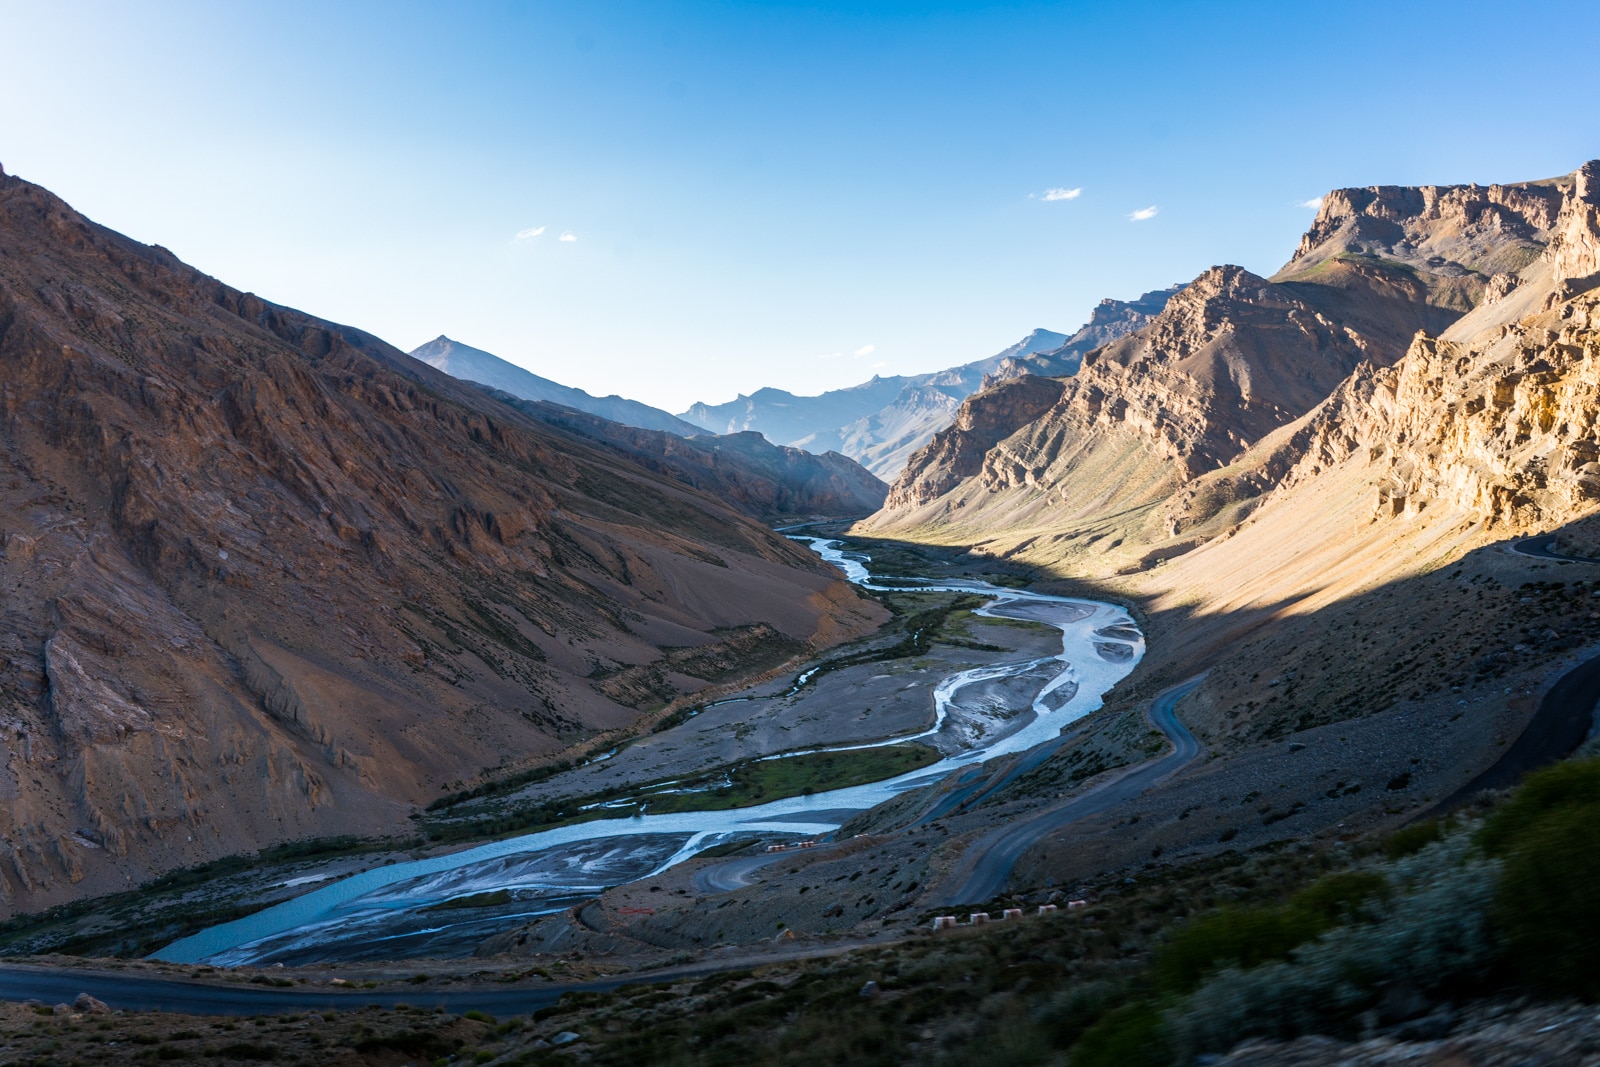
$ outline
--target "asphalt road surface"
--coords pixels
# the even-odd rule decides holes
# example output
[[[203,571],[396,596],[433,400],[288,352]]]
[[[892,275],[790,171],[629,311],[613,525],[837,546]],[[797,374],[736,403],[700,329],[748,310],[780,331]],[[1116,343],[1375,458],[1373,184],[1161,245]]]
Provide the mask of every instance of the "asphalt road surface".
[[[1600,701],[1600,657],[1594,657],[1569,670],[1546,693],[1534,715],[1521,734],[1496,762],[1438,804],[1434,811],[1450,811],[1478,792],[1515,786],[1528,772],[1566,757],[1582,744],[1593,728],[1596,708]]]
[[[0,965],[0,999],[16,1001],[36,999],[48,1004],[72,1003],[80,993],[88,993],[115,1009],[176,1012],[199,1015],[252,1015],[325,1010],[350,1011],[373,1005],[392,1007],[397,1003],[427,1008],[438,1006],[455,1013],[476,1009],[498,1015],[524,1014],[555,1003],[562,994],[573,989],[607,990],[625,983],[621,980],[575,986],[482,990],[448,990],[362,991],[310,985],[282,988],[242,983],[191,982],[139,974],[7,964]]]
[[[1595,564],[1600,563],[1600,559],[1595,559],[1561,554],[1555,550],[1556,537],[1552,535],[1541,535],[1512,542],[1509,547],[1510,551],[1516,554],[1537,558],[1568,562],[1574,562]]]
[[[756,870],[789,857],[782,852],[735,858],[703,868],[693,874],[691,881],[695,891],[704,894],[729,892],[751,884],[751,876]]]
[[[1040,839],[1082,818],[1101,813],[1133,798],[1191,762],[1202,750],[1195,736],[1176,718],[1175,707],[1178,701],[1196,688],[1204,678],[1203,673],[1160,693],[1151,704],[1150,720],[1172,743],[1175,750],[1162,757],[1139,764],[1119,776],[1058,806],[1020,823],[1000,827],[978,838],[969,849],[958,872],[945,883],[950,887],[941,894],[946,906],[989,902],[1002,891],[1019,857]]]

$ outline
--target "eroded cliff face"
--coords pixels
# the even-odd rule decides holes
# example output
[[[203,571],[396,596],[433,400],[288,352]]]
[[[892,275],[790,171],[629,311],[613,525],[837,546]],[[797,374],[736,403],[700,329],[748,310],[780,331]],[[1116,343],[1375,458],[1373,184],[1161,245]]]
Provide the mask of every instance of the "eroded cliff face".
[[[1560,525],[1592,510],[1600,498],[1600,299],[1587,291],[1470,342],[1419,337],[1399,364],[1387,369],[1362,367],[1314,414],[1296,447],[1304,452],[1275,490],[1286,495],[1335,465],[1358,461],[1372,468],[1376,516],[1415,515],[1434,503],[1459,508],[1492,526],[1513,530]]]
[[[1000,441],[1050,412],[1062,399],[1067,386],[1059,379],[1023,375],[994,385],[962,402],[952,425],[939,433],[914,456],[915,470],[910,466],[894,483],[884,505],[888,509],[908,508],[934,500],[959,485],[963,480],[981,474],[986,456]]]
[[[1368,375],[1400,361],[1418,333],[1439,337],[1474,306],[1506,298],[1524,281],[1520,270],[1559,259],[1570,275],[1594,261],[1579,190],[1591,177],[1576,177],[1521,185],[1351,189],[1330,193],[1291,263],[1269,281],[1234,265],[1211,268],[1172,298],[1147,326],[1088,353],[1047,411],[978,393],[967,405],[1010,414],[988,417],[988,434],[944,434],[910,461],[873,524],[879,531],[947,522],[974,529],[996,507],[1016,512],[1015,495],[1033,493],[1043,505],[1072,509],[1076,500],[1095,499],[1106,514],[1173,496],[1164,530],[1173,536],[1194,522],[1190,484],[1236,462],[1251,449],[1316,408],[1359,367]],[[1203,494],[1208,508],[1270,488],[1257,471],[1224,492]],[[1124,478],[1135,462],[1143,469],[1159,465],[1161,477]],[[1030,523],[1047,523],[1036,507],[1027,513]],[[1274,478],[1294,464],[1278,459]],[[1118,480],[1135,491],[1119,494]]]
[[[491,766],[536,758],[635,723],[643,712],[708,683],[666,666],[669,647],[729,648],[747,669],[862,630],[879,614],[804,551],[720,502],[525,417],[370,337],[235,291],[151,248],[94,225],[45,190],[0,172],[0,577],[5,593],[0,641],[0,914],[138,882],[163,869],[306,834],[390,831],[419,803]]]
[[[1507,185],[1395,187],[1387,186],[1335,190],[1327,195],[1291,261],[1278,276],[1305,276],[1319,265],[1342,256],[1368,256],[1403,263],[1428,284],[1432,301],[1466,312],[1479,303],[1487,286],[1499,285],[1539,257],[1549,242],[1572,183],[1571,176],[1547,181]]]

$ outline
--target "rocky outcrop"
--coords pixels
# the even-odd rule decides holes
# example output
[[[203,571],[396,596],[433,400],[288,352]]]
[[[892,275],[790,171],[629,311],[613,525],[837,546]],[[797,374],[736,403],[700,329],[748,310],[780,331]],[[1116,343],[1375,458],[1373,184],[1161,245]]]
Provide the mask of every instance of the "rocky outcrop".
[[[724,435],[701,434],[689,438],[625,425],[554,404],[529,402],[493,389],[489,394],[540,420],[620,450],[642,466],[732,504],[748,514],[768,522],[803,519],[860,517],[878,510],[888,491],[887,485],[847,456],[831,451],[819,455],[795,448],[774,445],[753,431]]]
[[[39,186],[0,176],[0,580],[0,914],[137,883],[164,869],[303,835],[395,831],[414,805],[498,765],[538,759],[636,722],[640,712],[707,683],[674,670],[647,695],[623,704],[605,691],[605,678],[665,659],[667,647],[744,648],[755,633],[793,644],[837,640],[859,631],[879,615],[808,553],[712,496],[524,415],[364,334],[233,290],[153,248],[96,226]]]
[[[929,502],[982,472],[986,456],[1000,441],[1047,414],[1061,401],[1067,387],[1060,379],[1026,376],[1007,380],[967,399],[950,427],[935,434],[931,442],[916,454],[915,474],[909,466],[893,486],[884,505],[887,509],[908,508]]]
[[[1576,172],[1572,194],[1566,202],[1556,225],[1549,255],[1556,289],[1547,302],[1548,306],[1600,285],[1600,160],[1588,162]]]
[[[1138,481],[1140,494],[1176,492],[1166,525],[1168,533],[1187,528],[1209,508],[1271,488],[1262,463],[1225,487],[1213,476],[1203,494],[1183,487],[1237,460],[1260,442],[1312,411],[1358,368],[1372,376],[1405,355],[1417,332],[1436,337],[1484,300],[1512,305],[1526,267],[1553,263],[1556,273],[1583,279],[1596,254],[1587,237],[1593,210],[1586,198],[1595,174],[1517,185],[1347,189],[1329,193],[1291,262],[1269,281],[1234,265],[1211,268],[1180,292],[1145,327],[1083,355],[1083,366],[1048,412],[997,437],[985,456],[953,458],[947,443],[915,455],[893,487],[878,528],[894,525],[894,511],[922,508],[962,485],[952,472],[962,470],[1000,500],[1020,490],[1063,502],[1095,498],[1109,511],[1149,502],[1119,494],[1115,484],[1081,485],[1083,458],[1087,453],[1137,449],[1169,471],[1168,487],[1155,490],[1149,478]],[[1266,466],[1281,474],[1297,462],[1285,453]],[[1589,283],[1566,281],[1569,291]]]
[[[1254,464],[1260,485],[1282,500],[1332,468],[1353,463],[1369,467],[1374,517],[1412,516],[1438,504],[1466,511],[1492,527],[1526,528],[1563,523],[1593,508],[1600,495],[1600,297],[1592,293],[1600,266],[1600,162],[1587,164],[1568,181],[1541,187],[1561,192],[1554,206],[1543,195],[1520,201],[1497,186],[1503,200],[1522,204],[1550,232],[1546,250],[1520,272],[1497,275],[1489,301],[1450,330],[1448,339],[1419,334],[1400,361],[1389,368],[1363,364],[1289,436],[1274,442]]]
[[[1466,510],[1492,526],[1529,527],[1561,523],[1591,509],[1600,495],[1600,299],[1585,295],[1562,303],[1555,310],[1507,329],[1503,336],[1482,346],[1420,337],[1399,365],[1385,369],[1363,367],[1310,420],[1301,458],[1282,480],[1277,492],[1288,493],[1330,467],[1355,460],[1373,468],[1375,516],[1414,515],[1437,502]]]
[[[1089,321],[1059,347],[1030,354],[1008,357],[985,376],[982,388],[1024,374],[1066,376],[1077,373],[1085,353],[1140,330],[1164,309],[1171,297],[1183,289],[1182,283],[1164,289],[1147,292],[1131,302],[1105,297],[1092,311]]]
[[[924,505],[955,486],[954,471],[983,475],[985,487],[994,492],[1020,486],[1047,489],[1059,479],[1051,472],[1093,437],[1113,436],[1140,444],[1186,480],[1225,464],[1272,430],[1304,414],[1362,361],[1393,362],[1419,324],[1447,325],[1455,314],[1427,306],[1423,287],[1363,264],[1338,270],[1339,286],[1273,283],[1236,266],[1213,267],[1171,298],[1147,327],[1086,354],[1077,376],[1064,382],[1059,400],[1044,414],[1013,422],[984,447],[994,451],[988,458],[951,459],[951,442],[935,442],[914,457],[890,491],[887,509]],[[981,393],[967,400],[970,406],[1024,410]],[[978,438],[959,438],[965,449],[976,447]]]
[[[1571,178],[1518,184],[1403,187],[1381,186],[1335,190],[1325,196],[1314,223],[1303,236],[1295,254],[1280,276],[1308,276],[1317,266],[1342,257],[1363,256],[1387,260],[1407,267],[1428,286],[1431,301],[1465,311],[1478,304],[1486,284],[1497,274],[1517,272],[1541,255],[1556,228]]]

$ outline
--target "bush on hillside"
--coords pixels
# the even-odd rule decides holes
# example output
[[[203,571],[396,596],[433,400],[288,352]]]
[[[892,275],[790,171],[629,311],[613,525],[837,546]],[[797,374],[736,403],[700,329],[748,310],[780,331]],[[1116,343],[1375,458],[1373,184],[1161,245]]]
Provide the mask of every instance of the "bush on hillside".
[[[1506,941],[1508,955],[1519,980],[1546,992],[1600,999],[1600,865],[1600,759],[1559,764],[1531,775],[1514,797],[1491,816],[1477,837],[1486,852],[1503,859],[1503,873],[1495,896],[1494,915]]]
[[[1202,985],[1168,1016],[1179,1046],[1191,1051],[1221,1051],[1248,1037],[1289,1038],[1303,1034],[1348,1032],[1356,1015],[1377,1002],[1386,987],[1404,983],[1427,995],[1444,997],[1475,991],[1501,957],[1490,919],[1498,863],[1473,856],[1471,840],[1460,834],[1388,868],[1392,881],[1403,890],[1384,902],[1371,902],[1373,921],[1340,926],[1292,951],[1286,961],[1268,963],[1250,970],[1228,968]]]
[[[1209,973],[1227,967],[1247,969],[1269,961],[1287,958],[1291,951],[1345,922],[1358,918],[1369,901],[1387,899],[1390,885],[1381,874],[1349,871],[1327,876],[1292,897],[1285,905],[1274,907],[1226,908],[1201,917],[1178,931],[1158,952],[1155,964],[1158,985],[1170,992],[1185,992],[1195,987]]]

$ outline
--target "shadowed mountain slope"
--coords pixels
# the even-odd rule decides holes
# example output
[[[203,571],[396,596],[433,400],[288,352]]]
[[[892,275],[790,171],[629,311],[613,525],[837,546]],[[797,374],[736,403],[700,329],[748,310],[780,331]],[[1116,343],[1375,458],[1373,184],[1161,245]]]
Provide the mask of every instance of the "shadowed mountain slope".
[[[0,666],[0,914],[136,883],[161,870],[304,835],[395,831],[413,807],[490,767],[538,758],[638,725],[642,714],[707,685],[769,669],[798,653],[869,629],[882,614],[807,552],[715,498],[527,416],[365,334],[241,293],[184,265],[165,249],[142,245],[88,221],[46,190],[0,172],[0,578],[6,590]]]
[[[723,435],[700,434],[689,438],[622,424],[554,404],[526,401],[494,389],[489,394],[540,420],[620,450],[642,466],[713,495],[762,520],[772,522],[859,517],[879,510],[889,487],[856,462],[835,451],[816,455],[800,449],[774,445],[754,431]]]
[[[1150,621],[1150,649],[1130,694],[1211,670],[1187,705],[1187,719],[1217,752],[1429,699],[1503,711],[1484,686],[1508,672],[1538,671],[1551,657],[1594,641],[1592,602],[1593,567],[1532,578],[1563,564],[1524,558],[1505,563],[1504,541],[1550,531],[1571,556],[1600,556],[1600,160],[1562,178],[1530,185],[1331,195],[1312,231],[1340,247],[1331,253],[1308,241],[1295,262],[1319,261],[1311,270],[1381,272],[1401,293],[1422,296],[1418,317],[1460,297],[1476,303],[1442,330],[1418,332],[1395,359],[1377,345],[1308,410],[1230,451],[1184,422],[1202,376],[1182,368],[1209,355],[1180,331],[1183,294],[1144,334],[1120,343],[1162,355],[1172,398],[1138,426],[1125,416],[1087,427],[1070,421],[1074,382],[1055,382],[1059,397],[1019,392],[1026,382],[1008,382],[968,400],[956,429],[934,441],[965,466],[939,497],[894,507],[912,481],[897,483],[888,509],[861,527],[961,544],[1135,601]],[[1344,339],[1320,349],[1304,346],[1305,304],[1269,302],[1280,291],[1300,297],[1322,282],[1254,280],[1248,309],[1273,329],[1252,331],[1282,347],[1220,363],[1224,368],[1278,369],[1280,376],[1251,378],[1280,397],[1305,396],[1322,379],[1285,373],[1299,361],[1347,359],[1347,340],[1375,337],[1388,299],[1380,286],[1353,281],[1346,298],[1368,325],[1321,310],[1317,327]],[[1397,222],[1417,265],[1390,266],[1367,258],[1366,210],[1384,202],[1423,205]],[[1053,440],[1056,459],[1025,477],[1008,477],[1007,458]],[[1217,423],[1242,432],[1254,414],[1240,395],[1234,412],[1213,408]],[[1138,392],[1108,390],[1101,407],[1137,411]],[[1482,286],[1462,289],[1449,264],[1481,265]],[[1549,598],[1562,602],[1557,622],[1538,621]],[[1524,692],[1510,702],[1510,719],[1531,709]],[[1230,307],[1216,329],[1246,320]],[[1475,217],[1454,209],[1461,203],[1486,205]],[[1209,445],[1209,452],[1174,447],[1185,440]],[[1116,344],[1090,362],[1117,359]],[[1488,268],[1521,259],[1519,270]],[[1412,601],[1393,590],[1424,590]]]
[[[660,409],[615,395],[595,397],[582,390],[562,385],[534,374],[489,352],[466,345],[442,335],[410,352],[411,356],[458,379],[482,384],[526,400],[559,404],[628,425],[688,436],[701,432],[701,428],[686,422]]]

